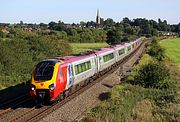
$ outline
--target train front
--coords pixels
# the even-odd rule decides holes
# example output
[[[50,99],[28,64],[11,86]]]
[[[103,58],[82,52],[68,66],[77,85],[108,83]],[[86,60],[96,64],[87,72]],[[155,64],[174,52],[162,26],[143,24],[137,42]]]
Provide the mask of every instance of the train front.
[[[34,70],[32,74],[31,85],[30,95],[38,102],[49,102],[53,101],[57,97],[59,93],[57,92],[56,88],[58,77],[58,68],[60,64],[61,63],[54,59],[50,59],[52,60],[48,60],[40,62],[36,65]]]

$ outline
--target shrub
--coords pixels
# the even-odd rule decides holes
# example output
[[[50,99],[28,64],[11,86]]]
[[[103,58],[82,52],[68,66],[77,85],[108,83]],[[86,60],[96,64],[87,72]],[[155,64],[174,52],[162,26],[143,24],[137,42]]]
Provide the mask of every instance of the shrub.
[[[143,65],[142,66],[139,70],[138,73],[139,74],[135,77],[134,84],[138,84],[143,86],[144,87],[160,88],[163,88],[161,83],[165,80],[169,78],[170,74],[169,75],[169,71],[164,64],[162,64],[155,62],[150,62],[150,63]],[[167,82],[166,83],[167,85]]]
[[[147,52],[149,55],[155,58],[160,61],[162,61],[163,60],[165,56],[165,52],[163,48],[159,45],[156,39],[155,38],[152,40],[152,44],[151,42],[150,47],[148,51]]]

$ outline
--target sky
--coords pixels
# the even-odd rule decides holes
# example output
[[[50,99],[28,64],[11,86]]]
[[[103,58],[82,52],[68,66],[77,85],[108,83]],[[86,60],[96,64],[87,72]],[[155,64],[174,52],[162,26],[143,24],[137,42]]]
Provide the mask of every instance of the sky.
[[[152,19],[157,21],[159,17],[163,20],[167,20],[169,24],[178,24],[180,21],[180,0],[87,0],[32,0],[0,0],[1,5],[0,10],[0,23],[18,23],[22,20],[25,23],[48,23],[52,21],[58,22],[60,20],[66,23],[78,23],[81,21],[95,21],[97,10],[98,8],[100,12],[100,17],[105,18],[103,19],[111,18],[116,22],[120,21],[125,17],[132,19],[139,18],[143,18]]]

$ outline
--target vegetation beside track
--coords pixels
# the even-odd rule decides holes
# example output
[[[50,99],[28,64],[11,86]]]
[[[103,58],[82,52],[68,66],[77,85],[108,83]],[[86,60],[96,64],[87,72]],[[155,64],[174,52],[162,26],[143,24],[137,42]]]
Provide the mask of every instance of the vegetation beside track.
[[[103,101],[97,106],[88,112],[85,121],[94,121],[92,120],[101,121],[131,121],[179,121],[180,119],[180,76],[178,75],[180,71],[178,71],[176,66],[169,62],[165,60],[161,61],[158,60],[157,55],[151,56],[148,54],[144,54],[140,61],[138,65],[134,67],[134,72],[127,78],[127,82],[125,82],[120,85],[114,87],[111,92],[108,93],[106,97],[107,99]],[[154,49],[153,47],[149,47],[147,53],[152,49]],[[156,54],[160,54],[163,58],[163,53],[156,52]],[[154,76],[157,79],[153,79]],[[155,46],[151,44],[150,46]]]

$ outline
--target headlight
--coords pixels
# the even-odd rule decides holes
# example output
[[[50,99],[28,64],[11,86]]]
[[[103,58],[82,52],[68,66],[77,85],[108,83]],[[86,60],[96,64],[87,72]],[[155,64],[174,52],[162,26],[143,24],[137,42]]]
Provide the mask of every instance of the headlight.
[[[55,88],[54,84],[50,84],[52,85],[49,85],[49,88],[51,91],[55,89]]]
[[[31,84],[31,90],[34,91],[36,87],[35,86]]]

